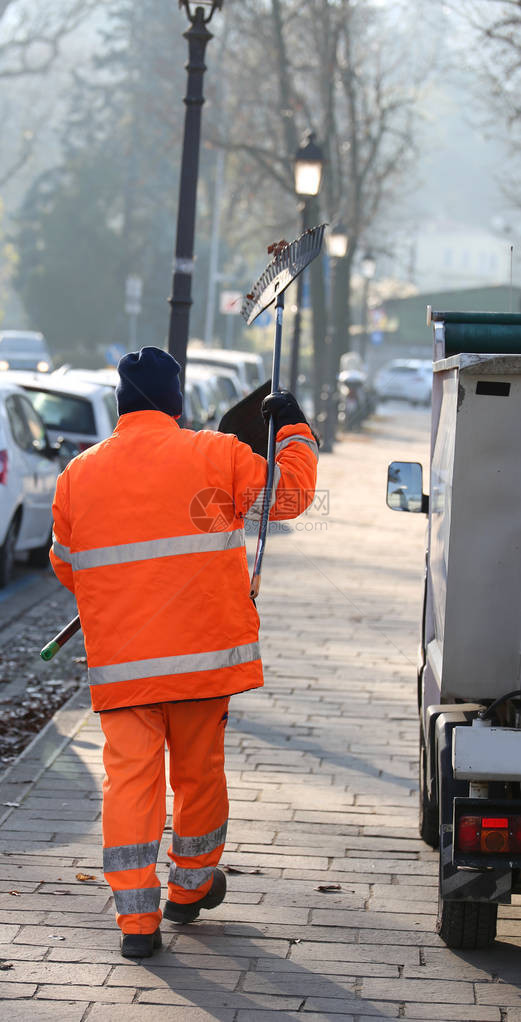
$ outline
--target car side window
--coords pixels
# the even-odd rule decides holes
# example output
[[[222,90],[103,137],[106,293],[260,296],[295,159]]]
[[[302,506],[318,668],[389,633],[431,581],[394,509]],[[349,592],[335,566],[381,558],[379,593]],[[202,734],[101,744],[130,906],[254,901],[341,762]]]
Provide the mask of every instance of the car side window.
[[[30,450],[32,439],[29,427],[20,404],[20,400],[18,396],[12,395],[6,399],[6,406],[10,427],[14,442],[23,450]]]
[[[47,444],[47,437],[45,427],[42,420],[32,405],[28,398],[20,396],[18,399],[22,408],[22,412],[27,423],[30,438],[29,441],[28,449],[34,451],[45,451]]]

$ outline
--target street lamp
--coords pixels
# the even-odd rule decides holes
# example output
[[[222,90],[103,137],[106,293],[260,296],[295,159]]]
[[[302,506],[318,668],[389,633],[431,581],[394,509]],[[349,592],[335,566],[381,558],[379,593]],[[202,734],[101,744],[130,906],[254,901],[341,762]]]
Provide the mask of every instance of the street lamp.
[[[326,236],[326,245],[328,254],[331,259],[340,259],[346,257],[348,246],[348,237],[347,232],[343,224],[339,223],[330,229]]]
[[[323,172],[324,160],[321,148],[315,141],[314,133],[310,131],[306,135],[295,155],[294,166],[295,191],[298,197],[306,197],[317,196],[320,190]]]
[[[338,223],[326,233],[326,246],[330,263],[330,299],[329,328],[327,332],[325,346],[325,385],[322,392],[323,418],[323,439],[322,450],[327,453],[332,451],[335,438],[337,416],[336,409],[337,373],[338,369],[336,357],[338,347],[337,340],[337,319],[334,306],[336,289],[335,284],[337,267],[339,260],[345,258],[348,248],[348,234],[342,223]]]
[[[369,329],[369,289],[370,281],[374,278],[376,267],[376,261],[374,257],[370,252],[366,252],[361,261],[361,271],[364,282],[363,286],[362,309],[362,323],[363,327],[360,345],[360,355],[364,363],[366,359]]]
[[[311,226],[311,211],[314,204],[314,200],[319,193],[322,181],[324,162],[323,152],[320,147],[315,141],[314,133],[310,131],[305,136],[294,158],[294,182],[296,195],[299,200],[299,208],[301,215],[301,228],[302,234]],[[297,295],[290,360],[290,390],[295,394],[297,389],[303,289],[303,273],[297,278]]]
[[[188,43],[189,57],[187,65],[187,89],[184,101],[186,105],[179,191],[174,269],[170,302],[171,307],[168,340],[168,349],[182,365],[180,383],[183,390],[189,331],[192,278],[194,263],[193,258],[202,107],[204,103],[203,88],[203,78],[206,67],[204,60],[207,43],[213,37],[207,27],[215,11],[221,9],[223,0],[197,0],[196,5],[189,0],[179,0],[179,6],[185,10],[191,25],[184,35]]]

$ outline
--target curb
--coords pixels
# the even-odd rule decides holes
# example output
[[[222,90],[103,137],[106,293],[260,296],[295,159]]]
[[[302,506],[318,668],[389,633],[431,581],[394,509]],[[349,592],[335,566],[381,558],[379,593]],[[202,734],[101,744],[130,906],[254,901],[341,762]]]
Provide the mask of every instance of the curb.
[[[84,683],[56,712],[18,757],[5,771],[0,777],[0,806],[7,801],[22,802],[43,774],[47,770],[63,750],[72,740],[91,713],[90,695],[88,685]],[[9,807],[0,817],[0,828],[10,815],[14,807]]]

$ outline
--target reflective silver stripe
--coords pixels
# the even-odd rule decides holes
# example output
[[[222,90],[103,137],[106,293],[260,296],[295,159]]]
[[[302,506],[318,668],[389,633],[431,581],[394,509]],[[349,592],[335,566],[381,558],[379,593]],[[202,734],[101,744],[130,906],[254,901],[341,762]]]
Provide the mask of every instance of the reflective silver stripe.
[[[208,867],[197,869],[185,869],[178,867],[174,864],[171,864],[168,879],[168,883],[173,883],[187,890],[193,890],[201,886],[211,878],[213,874],[213,867]]]
[[[314,439],[305,436],[295,435],[286,438],[276,444],[276,457],[283,450],[293,442],[297,442],[305,444],[309,447],[318,459],[319,453],[318,445]]]
[[[115,906],[119,914],[147,913],[156,912],[159,908],[161,893],[161,886],[157,887],[115,891],[114,894]]]
[[[260,650],[259,643],[255,642],[223,650],[149,659],[89,668],[89,685],[107,684],[153,677],[189,673],[226,668],[260,659]]]
[[[227,821],[222,825],[213,831],[203,835],[197,836],[180,836],[173,830],[172,843],[172,850],[176,855],[185,857],[192,856],[196,856],[212,852],[221,845],[225,843],[227,830]]]
[[[262,516],[262,512],[264,500],[265,489],[264,486],[258,494],[254,502],[250,507],[247,514],[255,518],[259,518]],[[281,469],[277,463],[274,467],[274,472],[273,485],[270,504],[270,509],[272,508],[276,500],[277,488],[280,482],[281,476]]]
[[[58,557],[62,560],[68,563],[72,563],[72,557],[71,552],[69,548],[57,542],[53,534],[52,552]]]
[[[159,849],[159,840],[139,844],[103,848],[103,869],[104,873],[142,868],[156,863]]]
[[[69,558],[75,571],[178,555],[203,553],[236,548],[244,545],[244,530],[240,529],[220,532],[200,533],[184,536],[169,537],[153,540],[90,549],[69,554]]]

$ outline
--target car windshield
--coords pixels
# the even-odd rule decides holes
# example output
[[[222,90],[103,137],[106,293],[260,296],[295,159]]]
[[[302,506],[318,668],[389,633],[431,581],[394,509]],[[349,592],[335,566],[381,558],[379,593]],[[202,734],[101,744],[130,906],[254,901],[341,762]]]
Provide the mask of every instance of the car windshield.
[[[11,337],[0,337],[0,351],[3,355],[9,352],[15,353],[32,354],[41,354],[46,353],[46,348],[43,339],[27,337]]]
[[[56,393],[41,390],[27,389],[27,393],[34,407],[43,420],[46,427],[50,429],[67,431],[86,435],[95,436],[96,432],[93,410],[91,403],[87,400],[76,396]]]

